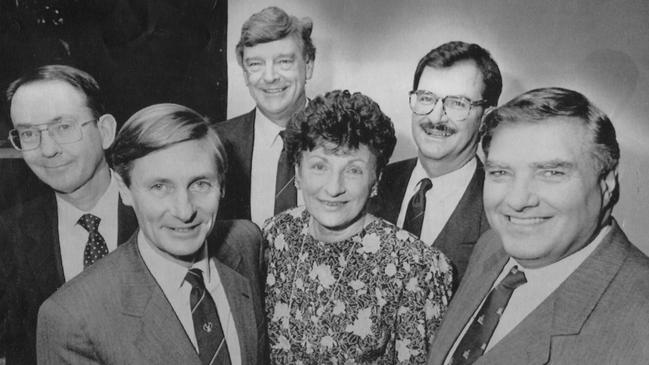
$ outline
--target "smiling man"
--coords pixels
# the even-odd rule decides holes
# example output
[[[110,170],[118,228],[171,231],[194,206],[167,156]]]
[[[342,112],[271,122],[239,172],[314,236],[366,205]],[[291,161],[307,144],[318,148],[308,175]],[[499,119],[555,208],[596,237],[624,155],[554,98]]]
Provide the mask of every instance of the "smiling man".
[[[315,48],[311,40],[312,22],[307,18],[301,20],[276,7],[269,7],[251,16],[243,25],[240,40],[236,47],[237,60],[242,68],[245,82],[257,106],[251,112],[215,125],[219,135],[223,137],[231,168],[228,172],[226,189],[219,217],[231,219],[250,219],[261,227],[266,219],[282,211],[297,206],[299,197],[294,186],[294,171],[288,164],[284,150],[282,133],[292,115],[306,107],[305,83],[312,77],[315,58]]]
[[[639,364],[649,362],[649,313],[646,306],[649,301],[649,259],[628,240],[611,213],[618,196],[617,168],[620,152],[614,128],[608,117],[578,92],[560,88],[535,89],[519,96],[487,115],[482,145],[486,155],[484,193],[484,205],[493,230],[484,234],[478,242],[463,282],[451,305],[430,352],[429,364]]]
[[[502,82],[499,68],[488,52],[478,45],[461,42],[448,42],[432,50],[420,60],[414,75],[413,89],[408,97],[412,113],[412,135],[418,150],[418,157],[387,165],[381,179],[377,195],[371,202],[370,208],[373,213],[419,236],[422,241],[443,251],[452,261],[457,284],[461,281],[475,242],[489,226],[483,211],[482,198],[482,189],[484,174],[482,165],[476,157],[481,119],[487,109],[496,105],[502,89]]]
[[[0,221],[6,222],[6,237],[0,237],[8,250],[3,251],[4,259],[14,264],[16,277],[7,284],[8,310],[2,316],[7,315],[7,326],[5,339],[7,364],[36,364],[36,321],[38,308],[56,289],[114,249],[134,232],[137,226],[133,211],[120,201],[117,181],[104,156],[104,150],[114,141],[116,120],[105,110],[103,96],[97,81],[85,72],[66,65],[47,65],[28,72],[10,85],[7,91],[7,99],[14,128],[10,133],[9,138],[13,146],[20,151],[25,162],[38,178],[50,188],[48,192],[30,197],[19,205],[1,213]]]
[[[158,104],[143,109],[132,116],[120,131],[111,149],[112,161],[118,174],[120,190],[126,204],[132,206],[141,229],[116,251],[65,285],[45,302],[39,311],[37,348],[39,364],[79,363],[103,364],[264,364],[265,328],[261,304],[261,233],[254,224],[244,221],[217,221],[216,217],[223,190],[226,166],[224,149],[218,137],[204,118],[192,110],[176,104]]]

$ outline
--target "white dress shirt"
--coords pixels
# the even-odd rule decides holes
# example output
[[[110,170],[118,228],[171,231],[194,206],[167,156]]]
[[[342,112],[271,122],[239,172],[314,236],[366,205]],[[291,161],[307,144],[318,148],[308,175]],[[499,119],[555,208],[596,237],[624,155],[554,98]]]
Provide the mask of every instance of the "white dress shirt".
[[[493,284],[492,289],[503,280],[513,266],[517,266],[525,275],[527,282],[515,289],[497,325],[485,351],[487,352],[511,331],[560,286],[592,253],[599,245],[610,230],[611,226],[602,227],[600,232],[590,244],[580,250],[561,260],[546,266],[538,268],[525,268],[514,259],[510,258]],[[445,364],[449,363],[454,352],[473,320],[484,303],[485,297],[475,311],[456,340],[446,359]]]
[[[84,211],[80,210],[60,197],[56,194],[58,225],[58,232],[60,245],[60,249],[65,280],[68,281],[84,270],[83,258],[85,247],[89,237],[89,232],[77,223],[80,217],[87,213],[93,214],[101,219],[98,228],[99,232],[105,241],[109,252],[115,250],[118,244],[118,212],[119,190],[117,183],[111,170],[111,177],[109,185],[106,191],[93,208],[89,211]]]
[[[137,241],[139,250],[144,262],[167,298],[194,347],[199,352],[195,333],[190,305],[191,284],[185,281],[185,276],[190,268],[197,268],[202,271],[206,288],[211,295],[216,305],[232,365],[241,365],[241,353],[238,336],[234,320],[225,291],[221,283],[218,271],[212,259],[208,260],[207,245],[203,247],[204,253],[203,258],[188,268],[166,258],[158,251],[152,247],[151,243],[147,240],[142,231],[139,231]]]
[[[420,181],[424,178],[430,178],[432,183],[432,187],[426,194],[426,203],[420,239],[427,244],[432,245],[439,234],[446,224],[451,215],[457,206],[473,176],[477,165],[477,161],[475,157],[461,168],[444,175],[434,178],[429,177],[423,167],[419,159],[416,165],[412,172],[402,203],[397,223],[398,227],[403,228],[404,221],[408,205],[412,197],[419,189]]]
[[[253,149],[251,165],[251,189],[250,193],[251,211],[251,220],[261,228],[266,220],[274,215],[274,211],[277,171],[277,166],[280,155],[283,148],[283,142],[278,133],[284,129],[271,121],[257,109],[256,110],[254,130]],[[298,192],[297,201],[298,205],[302,205],[302,197]]]

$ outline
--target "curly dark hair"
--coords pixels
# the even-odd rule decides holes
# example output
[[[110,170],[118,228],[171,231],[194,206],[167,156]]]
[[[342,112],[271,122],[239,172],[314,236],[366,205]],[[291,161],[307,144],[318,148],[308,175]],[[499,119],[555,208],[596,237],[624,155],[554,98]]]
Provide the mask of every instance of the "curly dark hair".
[[[381,110],[378,104],[368,97],[358,92],[352,94],[347,90],[333,90],[311,100],[306,108],[292,117],[286,129],[286,148],[288,157],[291,164],[299,164],[302,153],[323,145],[327,142],[335,145],[337,149],[357,149],[362,145],[366,145],[371,153],[376,157],[376,171],[377,177],[389,160],[396,144],[395,130],[392,121]]]

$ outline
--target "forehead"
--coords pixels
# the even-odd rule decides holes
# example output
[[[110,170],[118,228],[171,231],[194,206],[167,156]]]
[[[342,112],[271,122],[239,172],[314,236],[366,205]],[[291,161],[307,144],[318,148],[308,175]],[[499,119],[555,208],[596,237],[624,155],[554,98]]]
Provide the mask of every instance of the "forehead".
[[[290,35],[286,37],[278,40],[257,44],[251,47],[244,47],[243,52],[243,59],[276,57],[282,55],[301,55],[301,49],[297,39],[295,36]]]
[[[313,150],[304,152],[303,156],[304,158],[317,157],[341,161],[341,162],[360,161],[368,163],[372,161],[374,156],[366,145],[360,144],[358,149],[355,149],[347,147],[340,147],[330,142],[324,142],[317,145]]]
[[[474,61],[461,61],[456,63],[449,67],[441,68],[425,67],[423,71],[419,82],[418,89],[431,91],[439,96],[453,95],[464,96],[476,100],[481,98],[484,90],[484,83],[482,74]]]
[[[487,161],[512,165],[530,165],[553,161],[560,161],[569,162],[579,166],[585,166],[590,159],[590,132],[581,120],[574,118],[553,118],[538,122],[523,122],[516,124],[502,124],[496,128],[493,134],[488,153]]]
[[[131,180],[135,183],[143,183],[158,180],[165,180],[178,182],[180,183],[200,177],[215,178],[219,175],[214,155],[215,151],[207,139],[201,139],[182,142],[160,150],[155,151],[133,161],[133,167],[131,173]]]
[[[13,96],[10,111],[12,120],[14,124],[36,124],[48,122],[57,118],[68,117],[76,117],[83,113],[89,113],[86,103],[87,99],[83,93],[64,81],[54,80],[47,80],[28,83],[18,88]]]

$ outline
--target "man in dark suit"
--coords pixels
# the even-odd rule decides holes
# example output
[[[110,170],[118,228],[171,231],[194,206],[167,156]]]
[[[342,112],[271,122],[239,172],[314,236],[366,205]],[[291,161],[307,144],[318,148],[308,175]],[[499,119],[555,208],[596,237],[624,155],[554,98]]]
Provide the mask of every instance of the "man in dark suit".
[[[256,108],[248,113],[215,125],[219,134],[223,139],[228,155],[230,169],[227,174],[225,194],[219,214],[222,219],[250,219],[261,227],[266,219],[286,209],[294,207],[301,201],[294,185],[294,170],[288,165],[281,135],[292,115],[306,107],[305,83],[312,75],[315,57],[315,48],[311,40],[312,22],[309,18],[299,19],[276,7],[269,7],[251,16],[243,25],[240,40],[236,47],[237,60],[242,68],[246,84],[256,104]]]
[[[140,230],[114,252],[65,285],[44,302],[38,314],[38,363],[147,364],[264,364],[265,329],[261,298],[262,294],[261,265],[263,259],[261,233],[254,224],[244,221],[216,221],[226,170],[225,152],[219,138],[203,117],[190,109],[176,104],[157,104],[141,110],[128,120],[120,132],[111,151],[124,201],[134,208]]]
[[[502,82],[499,68],[488,52],[478,45],[461,42],[448,42],[432,50],[419,61],[414,76],[413,90],[409,100],[412,113],[412,135],[418,150],[418,157],[388,165],[382,175],[376,196],[370,201],[370,211],[420,237],[425,243],[433,245],[443,251],[452,261],[457,285],[461,280],[475,243],[481,234],[489,228],[483,212],[481,195],[484,176],[483,167],[476,154],[482,117],[487,109],[496,105],[502,89]]]
[[[618,195],[617,169],[619,149],[614,128],[608,117],[577,92],[560,88],[535,89],[515,98],[487,116],[482,145],[486,155],[485,170],[484,205],[493,230],[483,234],[476,247],[463,282],[452,302],[430,350],[428,364],[646,364],[649,360],[649,282],[649,258],[632,245],[611,215]]]
[[[31,197],[0,214],[0,240],[4,241],[4,260],[11,263],[3,300],[5,309],[1,315],[6,317],[6,327],[1,336],[8,364],[28,364],[36,362],[36,326],[37,310],[44,300],[65,282],[115,248],[135,231],[137,224],[132,209],[123,205],[119,198],[119,189],[113,173],[108,166],[104,153],[114,139],[116,122],[112,115],[106,114],[99,85],[90,75],[70,66],[50,65],[38,68],[13,82],[7,92],[13,129],[10,133],[10,139],[14,147],[22,153],[23,159],[36,176],[52,189],[48,192]]]

